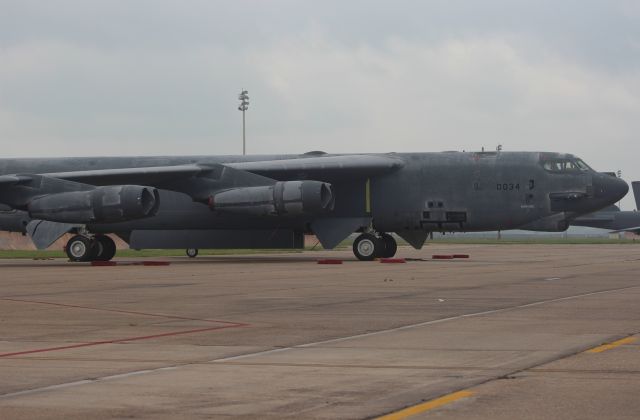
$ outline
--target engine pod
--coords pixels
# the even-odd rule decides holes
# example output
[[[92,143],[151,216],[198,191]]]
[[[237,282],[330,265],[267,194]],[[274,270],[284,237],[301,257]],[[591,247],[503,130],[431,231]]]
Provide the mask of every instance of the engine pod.
[[[332,188],[330,184],[318,181],[281,181],[272,185],[264,186],[235,188],[212,195],[209,200],[209,205],[212,210],[241,214],[256,215],[295,215],[324,213],[333,210],[335,200]]]
[[[112,186],[98,187],[92,190],[84,191],[76,191],[45,195],[34,199],[27,206],[30,218],[66,223],[99,223],[118,222],[150,217],[156,214],[159,206],[159,192],[154,188],[142,186],[126,185],[122,186]]]

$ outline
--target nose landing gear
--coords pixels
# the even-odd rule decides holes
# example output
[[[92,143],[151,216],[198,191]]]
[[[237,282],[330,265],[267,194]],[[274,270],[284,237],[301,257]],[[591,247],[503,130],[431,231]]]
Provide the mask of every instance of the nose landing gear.
[[[397,243],[391,234],[383,233],[378,236],[371,233],[363,233],[357,237],[353,244],[353,252],[358,259],[362,261],[371,261],[377,258],[390,258],[394,256],[397,250]]]

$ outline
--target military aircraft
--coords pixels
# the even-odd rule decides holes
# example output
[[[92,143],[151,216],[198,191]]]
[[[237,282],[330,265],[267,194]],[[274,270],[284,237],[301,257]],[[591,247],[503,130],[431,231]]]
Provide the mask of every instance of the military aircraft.
[[[571,221],[571,225],[591,227],[605,229],[612,231],[612,233],[632,232],[640,235],[640,182],[637,181],[632,183],[636,204],[636,211],[621,211],[619,207],[613,205],[599,211],[578,217]]]
[[[310,152],[303,155],[67,158],[43,159],[0,159],[0,229],[27,233],[39,249],[46,248],[66,233],[74,234],[65,247],[71,261],[109,260],[116,254],[114,242],[107,234],[116,234],[134,249],[183,248],[193,257],[199,248],[302,248],[304,233],[314,233],[325,248],[333,248],[355,231],[360,233],[353,243],[354,254],[360,261],[393,256],[397,248],[394,232],[416,248],[420,249],[431,232],[477,231],[518,229],[564,231],[573,217],[595,211],[616,202],[628,192],[627,184],[616,177],[594,171],[582,160],[572,155],[559,153],[483,151],[478,152],[404,153],[332,155],[321,152]]]

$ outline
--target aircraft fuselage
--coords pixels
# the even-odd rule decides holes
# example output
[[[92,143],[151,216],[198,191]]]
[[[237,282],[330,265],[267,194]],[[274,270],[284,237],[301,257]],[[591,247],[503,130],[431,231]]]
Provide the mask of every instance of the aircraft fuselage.
[[[554,231],[565,230],[570,218],[595,211],[616,201],[627,192],[628,186],[622,181],[606,174],[595,172],[580,160],[571,155],[531,152],[443,152],[439,153],[409,153],[387,154],[402,162],[402,167],[385,173],[368,176],[358,174],[337,177],[330,172],[309,174],[304,171],[269,175],[279,181],[311,179],[331,183],[335,196],[335,208],[321,219],[363,218],[378,232],[444,232],[502,230],[519,228]],[[302,216],[289,217],[251,216],[214,211],[185,192],[170,191],[160,187],[160,205],[157,214],[148,218],[115,223],[88,224],[86,228],[95,233],[131,232],[141,230],[265,229],[288,228],[309,232],[316,217]],[[270,156],[113,157],[34,159],[0,159],[0,174],[38,174],[109,169],[169,166],[189,164],[224,164],[299,159],[307,155],[278,155]],[[30,217],[25,211],[13,212],[0,208],[0,230],[23,230]]]

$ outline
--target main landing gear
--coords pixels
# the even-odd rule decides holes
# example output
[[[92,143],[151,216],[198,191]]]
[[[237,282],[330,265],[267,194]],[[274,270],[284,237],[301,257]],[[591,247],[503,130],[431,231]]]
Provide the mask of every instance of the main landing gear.
[[[358,259],[362,261],[370,261],[376,258],[391,258],[396,254],[397,248],[397,244],[394,238],[390,234],[384,233],[377,235],[370,233],[363,233],[356,238],[353,244],[353,252]]]
[[[70,260],[74,262],[99,261],[109,261],[115,256],[116,250],[115,242],[109,237],[105,235],[96,235],[92,238],[84,235],[74,235],[67,243],[65,247],[65,251]]]

